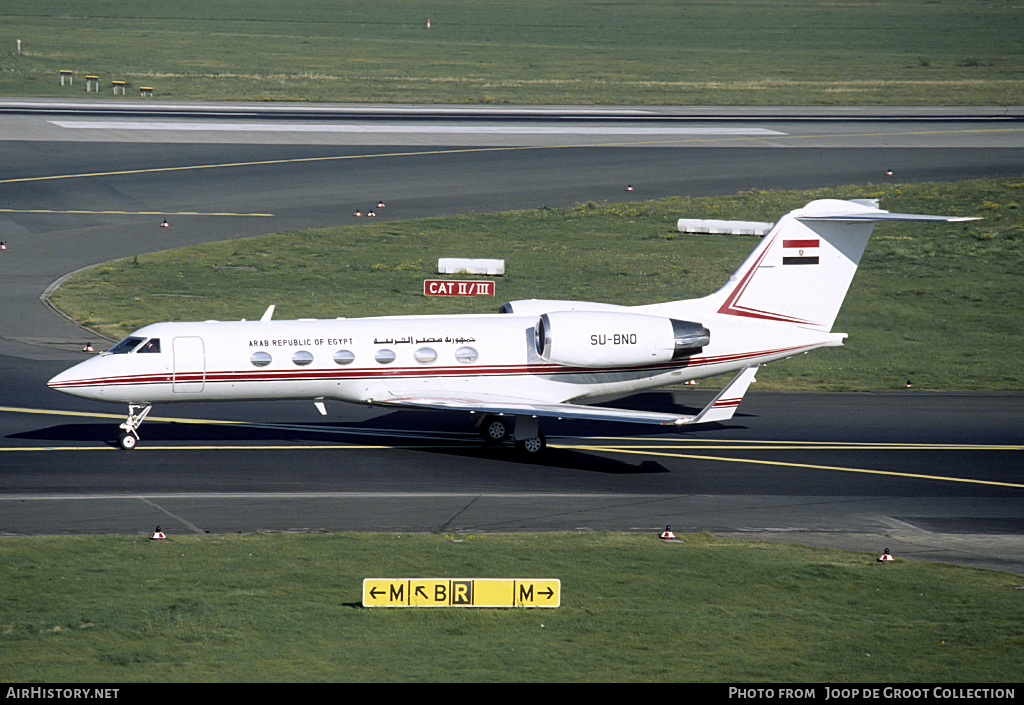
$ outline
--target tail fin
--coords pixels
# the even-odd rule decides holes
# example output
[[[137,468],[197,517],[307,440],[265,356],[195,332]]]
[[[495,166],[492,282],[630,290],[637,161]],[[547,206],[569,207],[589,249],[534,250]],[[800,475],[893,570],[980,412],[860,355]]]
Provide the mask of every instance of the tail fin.
[[[716,301],[718,313],[772,321],[795,323],[830,332],[848,289],[876,222],[892,220],[950,222],[975,220],[968,218],[889,213],[877,207],[877,201],[847,200],[816,200],[782,217],[724,287],[710,298]]]

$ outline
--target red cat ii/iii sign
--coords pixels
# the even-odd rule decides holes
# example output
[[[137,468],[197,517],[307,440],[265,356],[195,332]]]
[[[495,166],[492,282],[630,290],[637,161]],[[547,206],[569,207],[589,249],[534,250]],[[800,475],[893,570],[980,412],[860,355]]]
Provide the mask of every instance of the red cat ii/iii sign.
[[[495,296],[495,281],[471,280],[467,281],[451,280],[424,280],[424,296]]]

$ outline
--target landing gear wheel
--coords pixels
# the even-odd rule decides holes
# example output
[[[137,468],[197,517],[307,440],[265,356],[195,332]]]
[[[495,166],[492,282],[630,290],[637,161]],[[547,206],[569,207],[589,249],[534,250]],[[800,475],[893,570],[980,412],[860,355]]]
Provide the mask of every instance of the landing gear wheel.
[[[118,436],[118,444],[121,449],[126,450],[130,450],[136,447],[138,440],[134,434],[126,432]]]
[[[537,436],[539,437],[522,440],[517,440],[515,444],[517,451],[526,455],[533,456],[542,452],[546,447],[546,440],[542,433]]]
[[[497,416],[487,416],[480,425],[479,430],[486,442],[495,444],[503,442],[509,435],[510,431],[510,427],[508,422],[505,418]]]

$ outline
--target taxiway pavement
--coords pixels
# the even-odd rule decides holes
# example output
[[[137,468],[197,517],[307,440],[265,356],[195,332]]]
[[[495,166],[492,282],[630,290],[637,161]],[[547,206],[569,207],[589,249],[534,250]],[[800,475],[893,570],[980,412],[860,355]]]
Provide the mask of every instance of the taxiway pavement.
[[[380,411],[332,404],[327,422],[308,404],[232,404],[157,408],[144,428],[144,445],[128,454],[111,447],[121,408],[100,407],[46,390],[45,379],[79,360],[86,333],[45,306],[39,296],[68,272],[109,259],[197,242],[350,222],[351,208],[385,197],[388,218],[731,192],[753,188],[805,188],[886,180],[920,181],[1019,175],[1024,171],[1024,125],[1014,109],[808,112],[799,115],[752,111],[662,110],[498,110],[357,106],[154,105],[142,107],[0,101],[0,239],[8,243],[0,264],[0,532],[7,534],[115,532],[147,533],[157,524],[178,532],[321,530],[452,531],[621,530],[654,532],[662,528],[782,540],[958,562],[1024,573],[1024,514],[1021,509],[1022,396],[1012,394],[929,394],[910,391],[857,395],[751,393],[734,421],[678,436],[611,425],[564,423],[547,430],[553,451],[539,463],[522,463],[505,449],[482,447],[459,415]],[[701,389],[643,395],[635,404],[701,407]]]

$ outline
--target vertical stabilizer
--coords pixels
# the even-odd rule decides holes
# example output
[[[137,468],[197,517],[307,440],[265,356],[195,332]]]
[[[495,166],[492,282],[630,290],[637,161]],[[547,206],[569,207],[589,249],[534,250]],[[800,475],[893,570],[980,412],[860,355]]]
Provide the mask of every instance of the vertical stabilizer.
[[[876,222],[890,220],[933,221],[947,222],[973,219],[963,218],[889,213],[866,201],[819,200],[783,216],[724,287],[710,298],[716,301],[717,313],[766,321],[793,323],[825,331],[831,330]]]

